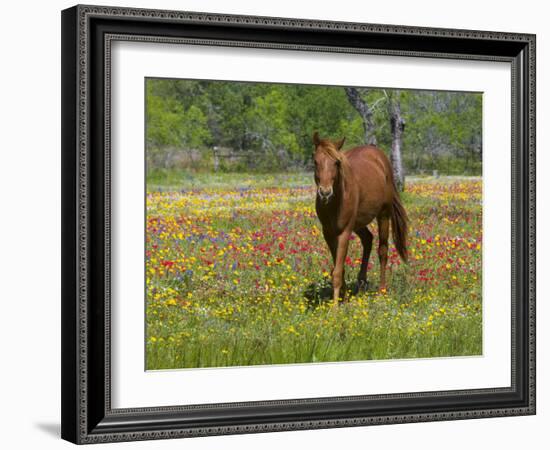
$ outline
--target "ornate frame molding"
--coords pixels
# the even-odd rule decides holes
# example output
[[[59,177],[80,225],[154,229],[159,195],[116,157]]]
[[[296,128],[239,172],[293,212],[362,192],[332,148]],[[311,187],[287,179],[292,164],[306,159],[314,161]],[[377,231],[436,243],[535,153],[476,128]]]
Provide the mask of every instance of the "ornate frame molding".
[[[63,191],[63,222],[65,227],[63,257],[63,378],[72,381],[63,387],[62,433],[64,438],[79,443],[90,443],[323,428],[535,414],[535,35],[523,34],[294,19],[91,6],[77,6],[63,12],[63,123]],[[257,48],[378,54],[404,56],[505,61],[512,63],[513,135],[513,199],[512,224],[513,230],[512,297],[528,292],[527,298],[518,298],[513,307],[512,384],[510,388],[406,394],[327,398],[284,401],[112,410],[110,400],[110,82],[111,43],[116,40],[253,47]],[[516,393],[523,388],[521,398],[505,407],[474,407],[468,410],[438,410],[408,413],[377,414],[300,420],[286,420],[257,423],[210,425],[168,426],[170,414],[182,414],[191,408],[203,410],[239,406],[278,407],[358,400],[367,401],[387,399],[413,400],[428,397],[457,397]],[[91,30],[99,19],[115,22],[122,28],[129,20],[146,26],[154,22],[173,27],[188,25],[207,27],[239,27],[253,35],[257,30],[267,30],[271,33],[311,31],[329,32],[345,38],[349,33],[366,37],[375,35],[379,46],[345,46],[314,43],[271,42],[259,40],[158,36],[135,33]],[[91,164],[91,144],[97,125],[90,113],[96,96],[98,61],[96,57],[98,35],[104,48],[99,69],[105,69],[102,102],[104,121],[101,131],[103,151],[102,180],[94,178],[95,166]],[[475,51],[484,41],[501,43],[493,54],[473,51],[443,52],[433,43],[433,49],[414,49],[384,48],[383,41],[392,37],[404,40],[420,37],[461,42],[469,41]],[[103,266],[104,308],[102,325],[91,319],[93,282],[98,273],[90,274],[98,259],[92,255],[91,230],[98,230],[97,221],[103,221]],[[92,382],[90,348],[96,348],[100,340],[104,346],[103,389],[102,408],[90,401],[91,391],[96,392]],[[91,205],[98,201],[105,214],[97,218],[97,210]],[[516,342],[516,334],[526,341]],[[136,421],[127,425],[129,416]],[[523,263],[517,273],[517,261]],[[96,192],[98,182],[103,187]],[[98,191],[104,197],[98,200]],[[102,340],[96,335],[103,332]],[[524,317],[517,317],[518,310]]]

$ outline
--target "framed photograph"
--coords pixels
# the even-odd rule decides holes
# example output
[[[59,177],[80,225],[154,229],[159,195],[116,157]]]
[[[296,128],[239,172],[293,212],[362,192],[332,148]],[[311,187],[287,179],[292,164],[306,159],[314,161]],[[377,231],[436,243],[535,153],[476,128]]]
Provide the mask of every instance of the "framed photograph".
[[[76,444],[535,414],[535,35],[91,6],[77,6],[62,13],[62,437]]]

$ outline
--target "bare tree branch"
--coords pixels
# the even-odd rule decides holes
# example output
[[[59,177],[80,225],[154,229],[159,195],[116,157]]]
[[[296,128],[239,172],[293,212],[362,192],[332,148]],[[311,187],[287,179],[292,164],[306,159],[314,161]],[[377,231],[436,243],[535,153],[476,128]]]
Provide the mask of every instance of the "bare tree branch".
[[[364,131],[364,139],[366,144],[376,145],[377,141],[374,131],[375,129],[374,124],[372,119],[373,111],[369,106],[362,96],[358,88],[352,87],[344,87],[349,102],[357,111],[362,118]],[[363,90],[363,93],[367,94],[368,90]]]

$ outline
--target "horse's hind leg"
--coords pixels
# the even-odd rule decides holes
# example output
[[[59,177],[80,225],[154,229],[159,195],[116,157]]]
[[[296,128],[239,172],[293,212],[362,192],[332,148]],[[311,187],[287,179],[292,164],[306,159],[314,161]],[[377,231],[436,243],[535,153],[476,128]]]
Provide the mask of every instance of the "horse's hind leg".
[[[373,235],[367,227],[363,227],[354,231],[359,237],[361,241],[363,249],[363,253],[362,257],[360,270],[358,275],[357,288],[358,291],[364,290],[366,291],[368,286],[366,273],[367,275],[368,264],[372,247]]]
[[[389,217],[383,216],[379,216],[377,219],[379,231],[379,243],[378,252],[380,264],[380,283],[379,290],[386,290],[386,269],[388,257],[388,245],[389,231],[390,221]]]

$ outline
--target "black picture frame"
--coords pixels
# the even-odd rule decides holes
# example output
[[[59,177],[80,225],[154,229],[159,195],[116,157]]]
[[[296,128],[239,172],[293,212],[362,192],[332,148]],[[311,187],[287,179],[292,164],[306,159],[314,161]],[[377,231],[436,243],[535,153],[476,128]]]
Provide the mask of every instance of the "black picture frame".
[[[351,23],[78,5],[62,11],[62,438],[78,444],[228,434],[491,417],[535,414],[535,35],[527,34]],[[512,287],[512,361],[511,386],[503,388],[307,399],[296,399],[242,403],[125,409],[112,409],[110,397],[110,212],[110,124],[109,110],[110,88],[110,45],[113,40],[141,40],[147,42],[191,42],[215,45],[375,54],[510,62],[512,69],[512,212]]]

